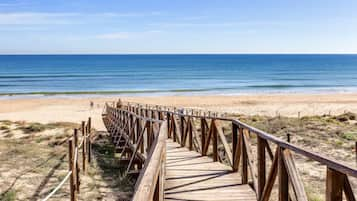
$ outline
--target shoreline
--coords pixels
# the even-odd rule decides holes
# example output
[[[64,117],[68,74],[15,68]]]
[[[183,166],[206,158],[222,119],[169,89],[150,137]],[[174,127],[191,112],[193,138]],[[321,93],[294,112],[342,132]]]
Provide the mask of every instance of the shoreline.
[[[328,94],[263,94],[241,95],[195,95],[185,96],[181,95],[177,96],[170,95],[160,96],[100,96],[96,97],[78,96],[51,96],[44,98],[33,97],[11,98],[0,98],[0,120],[27,121],[44,123],[55,122],[78,122],[86,120],[90,115],[93,119],[94,125],[99,128],[104,128],[101,118],[101,115],[105,102],[117,101],[120,97],[124,102],[130,102],[177,107],[183,107],[195,109],[208,110],[221,113],[230,113],[248,115],[253,115],[276,116],[278,115],[290,117],[322,115],[328,114],[335,115],[341,114],[345,112],[352,112],[357,113],[357,93],[332,93]],[[94,107],[90,108],[90,102],[94,102]]]
[[[221,92],[202,89],[190,90],[192,89],[181,89],[177,90],[141,90],[133,91],[127,90],[121,91],[85,91],[63,92],[29,92],[7,93],[0,93],[0,100],[15,99],[36,99],[59,98],[72,98],[76,99],[87,98],[104,98],[135,97],[178,97],[203,96],[201,97],[210,96],[225,96],[230,97],[243,96],[274,96],[297,95],[306,96],[313,95],[311,96],[338,95],[357,95],[357,91],[347,91],[349,90],[341,91],[275,91],[260,91],[238,92]]]

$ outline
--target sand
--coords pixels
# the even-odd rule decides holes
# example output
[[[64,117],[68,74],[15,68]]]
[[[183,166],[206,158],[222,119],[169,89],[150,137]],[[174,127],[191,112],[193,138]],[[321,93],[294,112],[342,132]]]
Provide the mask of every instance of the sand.
[[[121,99],[126,101],[150,104],[156,104],[179,107],[186,107],[204,109],[225,113],[239,113],[249,115],[264,115],[273,116],[277,115],[288,116],[304,116],[308,115],[339,114],[348,111],[357,112],[357,94],[260,94],[258,95],[214,96],[155,96],[145,97],[141,96],[129,97],[120,96]],[[90,115],[93,120],[93,126],[98,129],[104,129],[101,119],[101,115],[103,108],[105,102],[117,100],[119,96],[106,97],[79,97],[81,96],[65,97],[50,96],[44,98],[22,97],[16,98],[13,97],[0,99],[0,120],[25,121],[45,123],[54,122],[79,122],[87,119]],[[90,101],[94,101],[94,107],[90,108]]]

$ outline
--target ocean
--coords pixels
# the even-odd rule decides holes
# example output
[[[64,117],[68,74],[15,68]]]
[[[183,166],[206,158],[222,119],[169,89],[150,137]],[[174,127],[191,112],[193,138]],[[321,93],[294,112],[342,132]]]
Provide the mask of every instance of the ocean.
[[[151,55],[0,55],[0,95],[16,95],[95,94],[141,94],[152,95],[169,94],[173,95],[188,94],[218,94],[222,95],[258,93],[319,93],[342,92],[357,92],[357,55],[294,55],[290,54],[282,55],[275,54],[247,55],[242,54],[176,55],[160,55],[155,54]]]

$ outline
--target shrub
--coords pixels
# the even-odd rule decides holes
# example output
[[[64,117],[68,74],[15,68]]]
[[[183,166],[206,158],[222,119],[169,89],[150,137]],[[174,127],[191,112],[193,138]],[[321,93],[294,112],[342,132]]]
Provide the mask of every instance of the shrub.
[[[7,192],[6,193],[1,196],[0,195],[0,200],[3,201],[15,201],[16,199],[16,191],[12,190]]]
[[[347,132],[349,133],[344,133],[342,136],[342,138],[347,139],[345,140],[357,141],[357,133],[355,132]]]

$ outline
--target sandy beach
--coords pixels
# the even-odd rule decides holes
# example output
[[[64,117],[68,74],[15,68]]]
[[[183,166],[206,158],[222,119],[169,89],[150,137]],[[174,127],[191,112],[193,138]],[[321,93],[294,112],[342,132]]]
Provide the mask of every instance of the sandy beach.
[[[266,94],[258,95],[216,96],[155,96],[145,97],[141,96],[131,97],[127,96],[95,97],[81,97],[77,96],[69,97],[55,97],[57,96],[43,98],[23,97],[16,98],[12,97],[8,99],[4,98],[0,100],[0,120],[25,121],[46,123],[51,122],[78,122],[86,119],[91,115],[95,127],[99,129],[104,128],[101,119],[101,114],[105,102],[117,100],[119,98],[126,101],[148,104],[157,104],[170,106],[195,108],[209,110],[225,113],[236,113],[248,115],[264,115],[273,116],[278,115],[294,117],[301,116],[307,116],[329,114],[339,114],[346,111],[357,112],[357,94],[274,94],[270,95]],[[90,107],[90,101],[93,101],[95,107]]]

